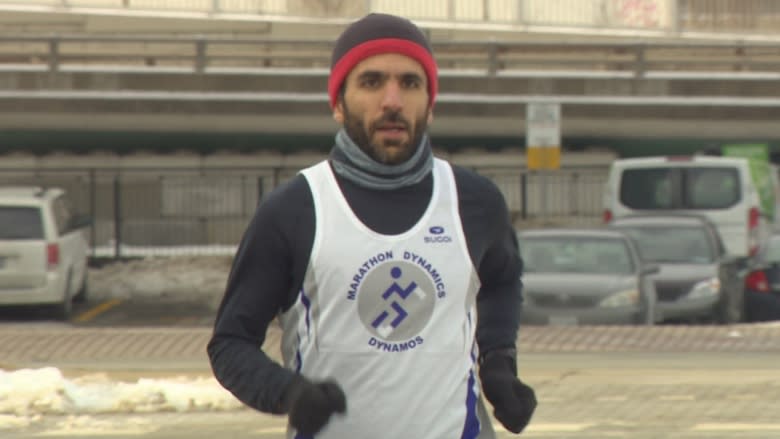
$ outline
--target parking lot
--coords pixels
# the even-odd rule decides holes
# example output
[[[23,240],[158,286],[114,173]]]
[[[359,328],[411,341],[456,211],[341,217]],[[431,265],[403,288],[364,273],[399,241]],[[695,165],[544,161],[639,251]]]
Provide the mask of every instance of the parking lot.
[[[780,436],[780,424],[775,417],[780,407],[780,378],[776,372],[776,362],[780,352],[780,324],[747,324],[727,326],[708,325],[612,326],[525,326],[518,339],[520,376],[536,388],[541,405],[523,438],[694,438],[698,439],[767,438]],[[210,335],[209,312],[192,304],[126,302],[120,302],[82,322],[64,323],[44,319],[0,317],[0,369],[59,367],[69,378],[97,374],[107,379],[130,382],[152,377],[211,377],[204,347]],[[224,437],[282,439],[285,418],[266,416],[246,409],[228,412],[188,410],[143,413],[130,410],[109,413],[45,415],[26,427],[2,429],[3,437],[14,439],[41,437],[151,438],[156,439]],[[279,330],[271,328],[265,348],[278,359]],[[498,432],[501,439],[515,437],[505,432]],[[160,308],[173,312],[161,313]]]
[[[776,360],[780,354],[780,324],[776,323],[728,325],[696,324],[665,324],[654,326],[521,326],[518,342],[520,377],[536,387],[541,406],[523,438],[620,438],[763,439],[780,436],[780,424],[774,416],[780,409],[780,380],[776,372]],[[95,375],[109,380],[136,383],[148,378],[177,377],[212,379],[205,349],[226,273],[225,262],[214,258],[180,258],[129,262],[91,271],[91,300],[76,306],[70,322],[58,322],[37,308],[0,308],[0,370],[57,367],[68,377]],[[12,439],[36,437],[99,438],[204,439],[214,437],[282,439],[285,418],[266,416],[246,409],[226,412],[194,410],[186,411],[139,412],[131,406],[125,410],[96,414],[78,412],[38,416],[26,426],[12,427],[1,412],[2,437]],[[264,347],[278,359],[279,328],[271,327]],[[500,439],[515,437],[506,432],[499,432]]]

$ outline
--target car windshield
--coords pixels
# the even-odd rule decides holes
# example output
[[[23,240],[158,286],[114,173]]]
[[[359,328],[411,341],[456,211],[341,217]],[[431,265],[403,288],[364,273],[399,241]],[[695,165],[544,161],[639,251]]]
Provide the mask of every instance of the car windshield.
[[[630,274],[635,271],[634,264],[625,241],[618,238],[561,236],[534,236],[532,237],[521,237],[520,249],[524,262],[524,268],[525,272],[567,273],[617,274],[621,275]]]
[[[0,206],[0,240],[14,240],[37,239],[43,239],[44,235],[40,209],[33,207]]]
[[[659,210],[670,209],[720,209],[729,208],[740,201],[740,193],[739,176],[736,169],[729,167],[694,167],[688,168],[658,167],[646,169],[628,169],[623,172],[620,193],[620,202],[633,209]]]
[[[703,264],[711,263],[714,259],[714,252],[704,228],[693,226],[672,226],[668,225],[658,226],[617,226],[623,230],[636,241],[642,259],[648,262],[667,263],[680,263]]]

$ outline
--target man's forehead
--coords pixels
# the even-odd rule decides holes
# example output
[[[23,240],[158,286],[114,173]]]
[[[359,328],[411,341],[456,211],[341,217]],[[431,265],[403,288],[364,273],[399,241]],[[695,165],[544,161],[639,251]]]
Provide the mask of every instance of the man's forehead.
[[[393,75],[416,74],[425,78],[425,71],[421,64],[413,58],[405,55],[393,53],[385,53],[368,57],[357,64],[352,70],[351,74],[361,74],[368,71],[384,73]]]

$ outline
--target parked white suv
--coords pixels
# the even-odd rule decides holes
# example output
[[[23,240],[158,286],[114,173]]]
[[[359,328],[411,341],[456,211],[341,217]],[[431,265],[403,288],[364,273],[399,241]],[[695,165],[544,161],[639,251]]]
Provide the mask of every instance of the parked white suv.
[[[84,231],[92,223],[88,217],[74,214],[67,194],[60,188],[23,187],[0,187],[0,305],[45,305],[50,308],[56,318],[67,320],[71,315],[73,302],[86,300],[88,285],[88,266],[89,246]]]
[[[604,194],[604,223],[624,216],[648,213],[679,213],[701,215],[709,219],[717,228],[730,254],[742,257],[753,257],[760,243],[766,240],[775,224],[779,221],[775,216],[778,185],[775,178],[768,172],[765,181],[752,172],[750,163],[747,158],[694,155],[690,156],[660,156],[622,159],[616,160],[612,163]],[[769,203],[762,203],[762,192],[767,198]]]

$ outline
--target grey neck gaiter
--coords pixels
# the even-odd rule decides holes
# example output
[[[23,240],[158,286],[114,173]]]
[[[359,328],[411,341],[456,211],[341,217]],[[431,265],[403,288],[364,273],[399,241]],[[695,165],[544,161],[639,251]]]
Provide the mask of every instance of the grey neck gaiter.
[[[411,185],[420,182],[433,169],[433,155],[427,134],[423,136],[414,154],[404,163],[397,165],[385,165],[376,161],[369,156],[354,143],[343,128],[336,134],[335,145],[330,154],[330,162],[336,174],[366,188],[382,190],[391,190]]]

